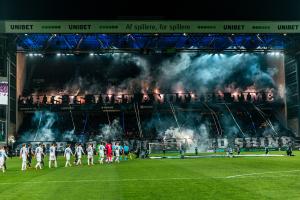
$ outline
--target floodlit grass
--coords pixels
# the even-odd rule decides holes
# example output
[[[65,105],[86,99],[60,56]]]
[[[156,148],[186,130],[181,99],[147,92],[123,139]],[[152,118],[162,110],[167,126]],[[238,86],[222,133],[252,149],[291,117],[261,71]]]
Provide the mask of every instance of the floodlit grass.
[[[180,156],[180,153],[178,152],[166,152],[165,154],[161,153],[153,153],[149,155],[153,157],[158,156]],[[198,156],[202,156],[219,155],[226,155],[226,152],[218,152],[214,153],[206,152],[200,152],[199,151]],[[251,155],[258,154],[258,155],[265,154],[265,152],[241,152],[240,155],[244,155],[251,154]],[[286,151],[270,151],[269,154],[286,155]],[[186,153],[183,155],[188,156],[194,156],[197,154],[193,153]],[[234,154],[236,155],[236,151]]]
[[[86,158],[83,166],[76,167],[64,168],[64,160],[61,156],[59,159],[59,167],[50,169],[46,168],[42,170],[29,169],[25,172],[20,171],[21,165],[21,160],[16,158],[7,160],[8,170],[5,174],[0,173],[0,198],[4,200],[31,199],[85,199],[124,199],[128,200],[135,199],[139,200],[144,199],[159,200],[164,199],[182,199],[186,200],[197,199],[210,199],[214,200],[223,199],[237,200],[248,199],[272,199],[300,200],[300,153],[295,151],[296,157],[255,157],[221,158],[181,159],[166,159],[152,160],[148,159],[123,161],[119,164],[109,164],[90,166],[86,166]]]

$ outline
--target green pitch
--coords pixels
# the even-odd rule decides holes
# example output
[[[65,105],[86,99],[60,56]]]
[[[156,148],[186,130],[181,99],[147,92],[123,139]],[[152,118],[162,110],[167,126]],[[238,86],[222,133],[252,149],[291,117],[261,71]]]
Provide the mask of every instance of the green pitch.
[[[300,152],[295,152],[297,156],[293,157],[252,157],[230,158],[213,158],[191,159],[134,160],[124,161],[118,164],[87,166],[84,158],[84,166],[64,168],[64,160],[61,156],[58,163],[60,168],[45,169],[41,170],[30,169],[25,172],[20,172],[21,164],[21,160],[16,158],[7,160],[8,168],[6,173],[0,173],[0,198],[4,200],[31,199],[49,199],[53,200],[68,199],[72,200],[79,199],[85,200],[88,199],[101,199],[108,200],[113,199],[136,200],[149,199],[154,200],[169,199],[173,200],[180,199],[188,200],[195,199],[210,199],[214,200],[223,199],[237,200],[250,199],[261,200],[266,199],[270,199],[300,200]],[[274,152],[279,153],[284,154],[284,152]]]

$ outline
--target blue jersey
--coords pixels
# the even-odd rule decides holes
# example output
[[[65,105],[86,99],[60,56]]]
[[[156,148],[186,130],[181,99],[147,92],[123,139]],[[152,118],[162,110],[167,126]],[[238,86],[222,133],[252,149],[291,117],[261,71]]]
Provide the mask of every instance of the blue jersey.
[[[129,152],[129,146],[125,145],[124,148],[124,152]]]
[[[122,152],[123,148],[122,146],[119,146],[120,152]]]

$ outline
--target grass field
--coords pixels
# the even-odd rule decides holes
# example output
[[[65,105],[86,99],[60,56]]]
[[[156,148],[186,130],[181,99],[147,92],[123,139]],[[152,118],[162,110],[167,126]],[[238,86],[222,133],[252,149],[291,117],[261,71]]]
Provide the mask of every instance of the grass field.
[[[62,157],[59,158],[59,167],[50,169],[46,168],[42,170],[29,169],[25,172],[20,171],[21,162],[18,158],[8,159],[8,170],[5,174],[0,173],[0,199],[7,200],[11,199],[15,200],[20,199],[50,199],[54,200],[61,199],[80,199],[84,200],[89,199],[121,199],[132,200],[150,199],[154,200],[169,199],[173,200],[180,199],[190,200],[193,199],[210,199],[214,200],[223,199],[237,200],[250,199],[254,199],[258,200],[269,199],[300,200],[300,152],[295,152],[296,157],[263,157],[217,158],[185,159],[166,159],[154,160],[146,159],[142,160],[138,159],[134,160],[124,161],[119,164],[87,166],[84,159],[84,166],[64,168],[64,161]],[[280,152],[282,155],[286,152]]]

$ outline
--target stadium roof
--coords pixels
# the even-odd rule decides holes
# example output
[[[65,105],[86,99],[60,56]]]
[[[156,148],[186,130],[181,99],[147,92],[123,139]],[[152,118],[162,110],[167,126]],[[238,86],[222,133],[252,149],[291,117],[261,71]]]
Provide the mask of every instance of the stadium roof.
[[[24,51],[29,52],[31,51],[50,52],[59,50],[64,51],[93,51],[116,50],[135,50],[148,49],[156,51],[189,50],[218,51],[247,51],[290,50],[297,49],[297,42],[300,37],[298,34],[293,34],[289,35],[283,34],[205,34],[200,34],[16,34],[14,35],[18,51]]]

